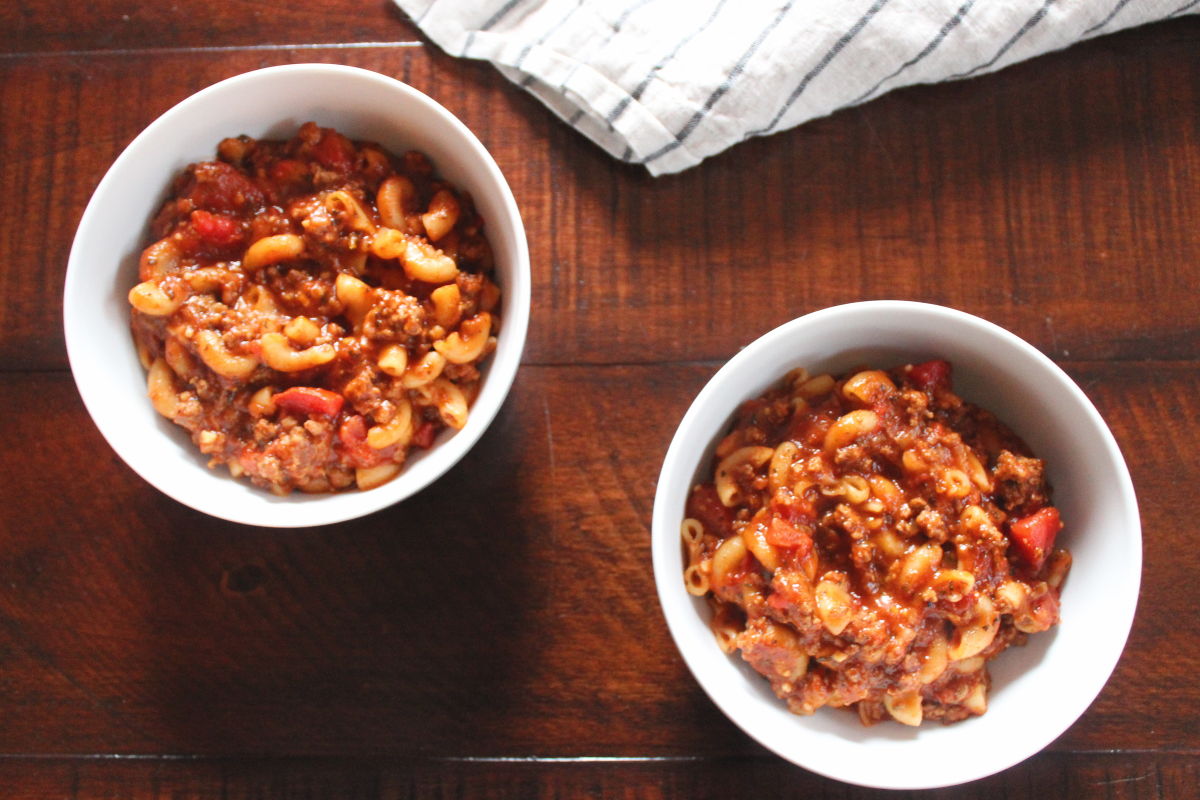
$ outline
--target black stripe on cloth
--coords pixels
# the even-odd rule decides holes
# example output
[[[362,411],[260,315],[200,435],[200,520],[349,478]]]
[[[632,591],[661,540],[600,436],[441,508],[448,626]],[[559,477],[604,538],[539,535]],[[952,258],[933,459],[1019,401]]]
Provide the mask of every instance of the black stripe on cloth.
[[[1045,0],[1043,6],[1029,18],[1015,34],[1008,40],[990,60],[965,72],[950,76],[944,80],[953,80],[967,77],[983,69],[990,67],[1000,60],[1011,48],[1044,18],[1049,8],[1057,0]]]
[[[595,47],[595,51],[600,52],[621,29],[624,24],[633,13],[654,0],[641,0],[630,6],[610,25],[610,29],[601,43]],[[570,74],[560,84],[565,86],[583,62],[576,63]],[[527,76],[519,84],[526,89],[532,82],[532,76]],[[538,40],[539,44],[543,43],[550,33]],[[524,51],[519,58],[518,65],[524,59]]]
[[[1131,0],[1120,0],[1109,14],[1100,21],[1082,32],[1081,36],[1085,36],[1102,28],[1112,21],[1115,17]]]
[[[1171,18],[1177,16],[1198,5],[1200,5],[1200,0],[1191,0],[1191,2],[1186,3],[1186,4],[1170,14],[1169,14],[1167,18]]]
[[[508,0],[508,2],[494,13],[477,31],[474,30],[470,32],[460,55],[465,56],[469,53],[474,41],[476,33],[480,31],[487,31],[497,24],[524,0]]]
[[[578,0],[577,4],[538,38],[533,44],[527,45],[522,49],[512,67],[519,70],[525,59],[533,48],[543,44],[565,24],[584,4],[584,0]],[[521,88],[526,88],[533,83],[533,76],[527,75],[520,83]]]
[[[633,13],[649,3],[653,0],[642,0],[627,8],[617,20],[612,24],[612,32],[609,36],[610,40],[612,35],[620,31],[624,24]]]
[[[489,30],[503,19],[516,6],[520,4],[524,0],[508,0],[508,2],[494,13],[492,17],[488,19],[479,30],[485,31]]]
[[[860,18],[833,46],[822,58],[804,77],[766,127],[746,134],[742,137],[743,139],[771,132],[808,86],[869,22],[890,0],[877,0]]]
[[[611,125],[619,118],[632,101],[638,100],[658,73],[673,59],[688,42],[708,28],[717,17],[728,0],[720,0],[709,17],[702,25],[691,32],[678,42],[673,50],[657,62],[630,95],[624,96],[607,116],[606,121]]]
[[[794,0],[790,0],[777,14],[773,20],[766,26],[729,72],[719,87],[711,93],[702,108],[693,115],[675,137],[675,141],[663,146],[653,153],[639,160],[643,164],[650,162],[680,147],[711,109],[729,90],[734,82],[744,71],[745,66],[794,5]]]
[[[957,11],[953,17],[941,28],[936,36],[915,56],[901,65],[893,72],[882,79],[866,92],[848,103],[844,107],[853,105],[863,102],[877,91],[886,83],[920,62],[933,52],[961,22],[971,8],[977,0],[968,0]]]

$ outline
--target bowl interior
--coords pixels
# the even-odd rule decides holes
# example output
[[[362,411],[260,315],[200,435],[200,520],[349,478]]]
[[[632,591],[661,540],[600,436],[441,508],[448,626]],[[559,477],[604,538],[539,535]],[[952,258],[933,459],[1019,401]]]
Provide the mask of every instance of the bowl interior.
[[[1065,730],[1090,704],[1115,666],[1131,624],[1140,578],[1141,540],[1136,503],[1126,467],[1109,430],[1081,390],[1057,367],[1027,343],[983,320],[949,309],[917,303],[877,301],[827,309],[790,322],[754,342],[723,367],[698,396],[680,426],[664,463],[654,510],[653,551],[659,595],[674,638],[697,679],[721,709],[751,736],[791,761],[831,777],[865,785],[893,788],[925,788],[960,783],[994,773],[1036,752]],[[962,397],[996,413],[1046,462],[1054,500],[1066,524],[1059,541],[1073,553],[1074,564],[1063,591],[1062,624],[989,662],[993,682],[987,714],[951,726],[928,725],[913,729],[888,722],[866,729],[852,712],[824,708],[810,718],[794,716],[772,693],[766,681],[741,661],[718,651],[707,624],[707,606],[683,590],[679,529],[688,490],[695,482],[711,479],[712,452],[740,402],[759,395],[795,366],[840,374],[860,365],[883,367],[944,357],[953,363],[955,391]]]
[[[503,402],[519,362],[528,320],[529,272],[527,244],[516,203],[497,166],[477,139],[445,109],[410,87],[371,71],[332,65],[292,65],[243,74],[205,89],[166,112],[131,143],[106,174],[84,213],[71,254],[64,296],[64,322],[72,369],[85,404],[106,439],[132,468],[169,496],[208,514],[248,524],[281,527],[318,525],[360,516],[408,497],[450,468],[480,436]],[[397,155],[414,148],[430,156],[439,175],[470,193],[486,222],[503,294],[498,348],[484,370],[485,380],[464,430],[444,433],[434,448],[413,455],[398,478],[372,491],[277,497],[242,480],[232,480],[226,470],[210,470],[183,430],[157,415],[145,397],[145,374],[137,359],[129,331],[128,289],[136,282],[138,256],[149,239],[149,222],[166,197],[173,176],[192,162],[213,159],[220,139],[245,133],[257,138],[288,138],[309,119],[356,139],[376,141]]]

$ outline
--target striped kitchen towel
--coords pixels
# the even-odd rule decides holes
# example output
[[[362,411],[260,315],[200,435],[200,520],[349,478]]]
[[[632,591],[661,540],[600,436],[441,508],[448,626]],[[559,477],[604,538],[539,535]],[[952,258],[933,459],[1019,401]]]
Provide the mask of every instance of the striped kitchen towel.
[[[1200,12],[1200,0],[394,0],[430,38],[451,55],[490,60],[506,76],[538,97],[556,114],[618,159],[644,165],[654,176],[681,171],[749,137],[773,133],[907,85],[977,76],[1077,41],[1156,20]]]

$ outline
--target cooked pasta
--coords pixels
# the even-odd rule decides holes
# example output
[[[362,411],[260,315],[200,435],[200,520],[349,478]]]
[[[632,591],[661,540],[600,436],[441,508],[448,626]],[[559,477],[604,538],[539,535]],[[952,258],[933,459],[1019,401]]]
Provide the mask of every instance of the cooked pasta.
[[[141,254],[138,283],[129,290],[134,339],[148,373],[147,392],[155,409],[186,429],[210,461],[277,493],[370,489],[396,477],[412,448],[429,448],[441,430],[463,428],[480,384],[480,368],[496,345],[500,291],[492,279],[492,253],[470,198],[435,176],[429,160],[414,151],[396,159],[375,144],[354,142],[335,131],[307,122],[290,141],[257,141],[244,136],[220,142],[217,160],[191,165],[176,178],[171,196],[153,222],[154,239]]]
[[[689,593],[707,597],[714,610],[713,629],[722,651],[741,653],[795,713],[808,714],[823,706],[854,708],[866,725],[888,718],[909,726],[928,720],[957,721],[987,710],[988,660],[1057,622],[1060,585],[1070,565],[1069,553],[1052,545],[1061,525],[1050,499],[1043,466],[1011,431],[988,412],[964,402],[952,392],[949,364],[936,361],[888,370],[862,370],[841,378],[795,370],[767,394],[743,405],[733,427],[717,446],[711,479],[691,490],[681,531],[685,555],[684,585]]]

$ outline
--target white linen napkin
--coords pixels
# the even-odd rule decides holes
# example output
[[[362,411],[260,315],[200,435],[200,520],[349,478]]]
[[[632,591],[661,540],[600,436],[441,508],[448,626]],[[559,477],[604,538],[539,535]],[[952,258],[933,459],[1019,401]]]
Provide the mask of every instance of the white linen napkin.
[[[643,165],[654,175],[679,172],[749,137],[773,133],[907,85],[977,76],[1087,38],[1162,19],[1200,12],[1200,0],[394,0],[431,39],[451,55],[489,60],[506,76],[538,97],[556,114],[618,159]]]

